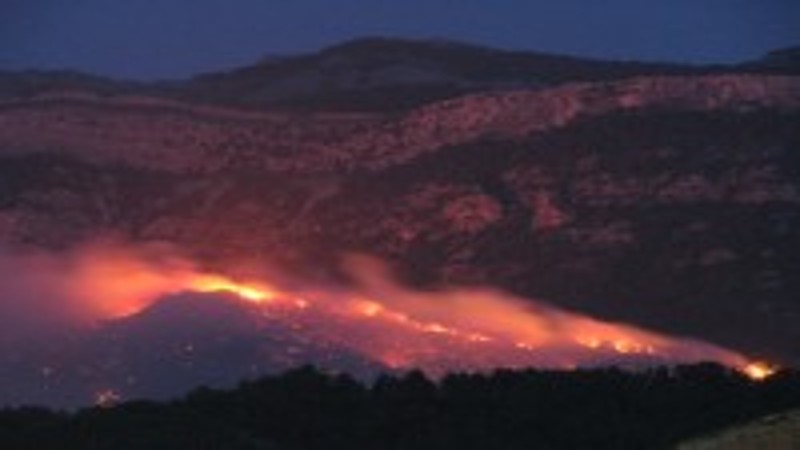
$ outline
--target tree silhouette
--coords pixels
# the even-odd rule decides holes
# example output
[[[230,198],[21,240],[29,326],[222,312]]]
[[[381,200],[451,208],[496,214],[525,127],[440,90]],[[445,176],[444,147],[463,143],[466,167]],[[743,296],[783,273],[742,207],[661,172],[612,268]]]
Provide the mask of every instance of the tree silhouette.
[[[539,449],[669,449],[682,440],[769,414],[800,407],[800,372],[785,370],[762,382],[754,382],[739,373],[712,363],[629,372],[613,368],[569,371],[499,370],[491,374],[453,373],[436,382],[417,370],[401,375],[382,375],[368,386],[347,375],[326,373],[308,365],[280,375],[243,382],[233,390],[196,389],[181,399],[168,402],[132,401],[109,408],[90,408],[68,414],[30,407],[0,410],[0,448],[5,449],[322,449]]]

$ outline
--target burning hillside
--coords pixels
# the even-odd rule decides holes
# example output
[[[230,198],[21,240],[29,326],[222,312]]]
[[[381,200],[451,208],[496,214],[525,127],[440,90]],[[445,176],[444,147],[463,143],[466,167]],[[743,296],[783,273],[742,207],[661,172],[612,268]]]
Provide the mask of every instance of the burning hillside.
[[[5,274],[2,310],[17,323],[27,323],[27,333],[44,326],[51,335],[55,326],[72,329],[95,328],[107,323],[125,323],[147,314],[163,300],[186,293],[205,293],[231,299],[233,303],[258,317],[257,331],[248,335],[250,340],[279,339],[270,352],[289,356],[288,365],[308,362],[291,359],[299,341],[312,348],[337,371],[335,352],[346,352],[389,369],[403,370],[419,368],[436,377],[452,371],[490,371],[500,367],[517,368],[531,367],[561,369],[613,365],[636,368],[654,365],[712,361],[737,369],[756,380],[768,377],[775,368],[751,361],[739,353],[693,339],[676,338],[623,324],[611,323],[556,308],[541,302],[519,298],[494,289],[460,288],[426,292],[404,287],[394,280],[382,264],[366,257],[350,257],[346,265],[355,282],[351,286],[306,284],[282,274],[261,274],[241,277],[207,271],[168,247],[153,245],[96,244],[64,254],[6,255],[2,260]],[[189,340],[181,344],[181,355],[201,351],[202,343]],[[159,327],[182,327],[181,318],[172,316]],[[61,357],[60,371],[69,371],[70,361]],[[96,376],[95,384],[108,385],[101,374]],[[45,375],[50,378],[55,370],[48,366]],[[101,366],[108,361],[88,361]],[[40,322],[30,316],[48,317]]]

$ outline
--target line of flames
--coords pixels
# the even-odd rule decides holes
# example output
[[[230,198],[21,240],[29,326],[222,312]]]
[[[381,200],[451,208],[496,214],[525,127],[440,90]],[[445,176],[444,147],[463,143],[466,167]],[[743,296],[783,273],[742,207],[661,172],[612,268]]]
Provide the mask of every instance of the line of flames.
[[[427,321],[416,319],[409,314],[389,307],[376,300],[363,298],[356,296],[347,302],[347,311],[354,316],[370,320],[380,320],[419,333],[442,335],[469,343],[479,344],[499,341],[496,337],[476,331],[460,329],[437,321]],[[312,307],[315,303],[312,299],[285,293],[275,288],[262,283],[241,282],[219,275],[201,275],[189,282],[188,290],[210,293],[217,292],[230,293],[248,303],[264,306],[280,303],[285,306],[301,309]],[[573,342],[588,349],[613,351],[621,355],[658,355],[658,349],[653,345],[638,342],[631,338],[623,338],[608,339],[601,336],[578,335],[572,337]],[[759,381],[767,379],[779,370],[779,366],[763,361],[751,361],[742,357],[733,367],[752,380]],[[537,344],[530,342],[519,341],[511,343],[515,348],[532,352],[537,350]]]

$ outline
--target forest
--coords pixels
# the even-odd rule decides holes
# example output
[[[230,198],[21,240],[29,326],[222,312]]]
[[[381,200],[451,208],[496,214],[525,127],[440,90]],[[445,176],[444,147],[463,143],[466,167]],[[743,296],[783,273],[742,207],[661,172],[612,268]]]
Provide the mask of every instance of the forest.
[[[616,368],[582,369],[571,371],[499,370],[489,374],[456,373],[434,381],[418,371],[381,376],[367,383],[342,373],[329,373],[311,366],[243,382],[229,390],[198,388],[179,399],[165,401],[135,400],[94,406],[77,411],[56,411],[35,407],[17,407],[0,410],[0,449],[18,449],[416,449],[665,449],[689,439],[774,413],[800,408],[800,371],[782,370],[765,380],[755,381],[736,371],[711,363],[629,371]]]

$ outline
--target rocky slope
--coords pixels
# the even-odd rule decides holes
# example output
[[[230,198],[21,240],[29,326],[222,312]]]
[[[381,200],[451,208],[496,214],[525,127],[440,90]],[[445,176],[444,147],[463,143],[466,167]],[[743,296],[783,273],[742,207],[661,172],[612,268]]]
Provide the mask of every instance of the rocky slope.
[[[92,163],[109,162],[165,171],[207,173],[222,169],[260,169],[272,171],[317,172],[383,168],[408,161],[422,154],[487,138],[517,140],[591,118],[621,112],[664,110],[708,112],[724,111],[743,112],[756,109],[792,110],[800,104],[800,90],[796,78],[781,76],[719,76],[638,78],[619,82],[574,84],[547,90],[525,90],[473,95],[429,105],[399,116],[379,115],[309,114],[243,111],[228,108],[201,106],[157,98],[128,96],[110,97],[90,93],[52,94],[26,100],[0,103],[0,150],[7,155],[32,152],[64,153]]]
[[[489,284],[606,318],[703,338],[785,362],[800,363],[796,269],[800,224],[800,188],[798,180],[800,129],[800,80],[793,75],[729,74],[645,75],[633,78],[587,76],[577,83],[475,92],[398,112],[389,101],[388,111],[324,112],[240,108],[206,98],[125,91],[59,90],[5,99],[0,105],[0,238],[5,245],[69,246],[104,233],[120,234],[135,240],[164,240],[177,243],[211,265],[244,258],[269,258],[312,276],[329,276],[343,251],[367,252],[395,260],[413,284]],[[186,83],[184,94],[200,84],[236,80],[223,75]],[[248,97],[253,86],[241,86]],[[440,52],[458,52],[445,45]]]

